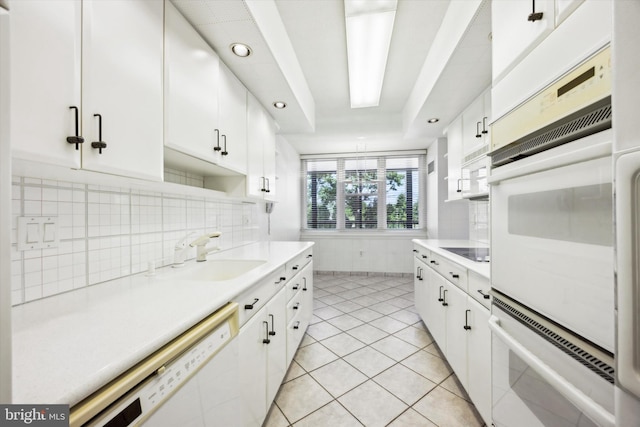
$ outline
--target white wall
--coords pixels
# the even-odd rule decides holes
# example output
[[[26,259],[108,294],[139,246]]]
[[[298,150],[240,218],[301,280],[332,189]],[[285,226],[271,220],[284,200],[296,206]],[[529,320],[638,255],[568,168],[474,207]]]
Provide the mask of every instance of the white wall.
[[[277,201],[270,216],[271,222],[269,240],[280,241],[287,240],[296,241],[300,240],[301,218],[301,191],[300,158],[298,153],[284,137],[278,135],[276,141],[276,169]]]
[[[10,234],[11,214],[10,210],[11,188],[11,159],[9,139],[9,106],[8,51],[7,46],[0,46],[0,53],[0,403],[11,403],[11,283],[10,278],[11,272],[10,249]],[[9,35],[8,16],[0,13],[0,41],[7,41]]]

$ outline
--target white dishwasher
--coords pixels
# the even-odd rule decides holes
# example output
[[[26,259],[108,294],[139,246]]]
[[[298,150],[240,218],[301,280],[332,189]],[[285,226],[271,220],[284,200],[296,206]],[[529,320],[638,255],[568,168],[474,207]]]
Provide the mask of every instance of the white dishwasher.
[[[69,426],[114,427],[141,426],[152,427],[194,427],[239,426],[240,405],[238,383],[238,343],[236,337],[238,333],[238,303],[230,303],[202,321],[99,391],[71,409]]]

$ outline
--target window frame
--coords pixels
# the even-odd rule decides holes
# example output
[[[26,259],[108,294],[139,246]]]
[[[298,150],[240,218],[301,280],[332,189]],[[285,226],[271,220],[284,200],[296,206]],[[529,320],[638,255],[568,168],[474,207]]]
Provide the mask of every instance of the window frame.
[[[377,153],[369,153],[365,156],[357,153],[347,153],[339,155],[309,155],[301,156],[301,175],[302,185],[301,222],[302,232],[313,233],[318,232],[322,233],[349,232],[358,234],[370,232],[378,233],[382,232],[397,233],[423,232],[426,228],[426,150],[417,150],[409,152]],[[386,164],[389,158],[418,158],[417,181],[419,186],[417,191],[418,199],[418,216],[415,228],[389,228],[387,221],[387,168]],[[377,225],[373,228],[346,228],[347,222],[345,212],[347,196],[345,189],[346,168],[345,163],[350,160],[377,160]],[[307,185],[309,173],[307,166],[308,162],[319,161],[336,161],[336,219],[335,228],[309,228],[307,215],[309,194]],[[397,170],[397,167],[390,170]]]

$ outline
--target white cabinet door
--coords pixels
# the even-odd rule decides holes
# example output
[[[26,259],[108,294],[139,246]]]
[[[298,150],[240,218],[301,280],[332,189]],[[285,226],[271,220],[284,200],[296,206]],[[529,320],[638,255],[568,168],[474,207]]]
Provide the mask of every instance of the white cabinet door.
[[[247,195],[262,198],[273,201],[275,194],[275,126],[271,118],[253,95],[248,94],[247,105],[247,134],[248,164],[247,177]]]
[[[222,62],[220,63],[218,108],[219,114],[218,122],[220,133],[225,136],[221,142],[222,149],[216,152],[220,165],[242,174],[246,174],[247,166],[247,90],[242,84]]]
[[[430,268],[425,270],[428,276],[428,294],[429,302],[427,305],[427,318],[425,322],[428,329],[431,334],[442,351],[444,352],[446,348],[446,342],[448,338],[446,334],[446,306],[442,305],[444,301],[444,291],[446,288],[446,280],[436,272]]]
[[[270,301],[265,307],[266,319],[269,324],[270,333],[269,337],[270,341],[267,347],[267,363],[266,367],[267,377],[266,402],[266,408],[270,407],[271,403],[274,399],[287,370],[287,330],[286,307],[286,289],[282,288]]]
[[[446,338],[446,346],[440,346],[452,368],[463,386],[467,388],[467,331],[464,327],[467,307],[467,295],[455,285],[446,280],[443,295],[446,318],[445,322]]]
[[[81,165],[81,149],[66,141],[67,136],[75,136],[75,116],[71,106],[81,107],[81,2],[74,0],[62,1],[11,1],[10,51],[11,93],[10,108],[11,132],[10,137],[13,157],[46,162],[79,169]]]
[[[268,409],[266,400],[267,380],[266,370],[267,364],[268,345],[264,340],[271,340],[268,334],[270,327],[265,315],[265,306],[253,316],[248,322],[243,325],[238,335],[239,351],[239,375],[240,397],[242,410],[242,427],[261,426]]]
[[[461,163],[463,138],[462,117],[459,117],[448,126],[447,137],[447,157],[448,171],[447,175],[448,185],[448,199],[451,200],[460,199],[462,194],[462,187],[463,183],[461,173]]]
[[[164,87],[165,91],[165,145],[182,153],[211,162],[215,159],[214,148],[217,144],[218,134],[213,130],[218,129],[218,100],[219,60],[216,54],[172,4],[166,1],[166,10]]]
[[[314,291],[313,282],[313,262],[309,262],[303,269],[301,273],[302,275],[302,291],[304,296],[303,299],[303,308],[300,314],[301,315],[301,319],[304,324],[308,325],[312,317],[313,313],[313,295]]]
[[[467,340],[468,352],[468,380],[467,391],[483,419],[487,425],[491,425],[491,333],[488,322],[490,315],[490,311],[472,298],[468,297],[468,325],[472,328],[468,330]]]
[[[558,26],[585,1],[583,0],[556,0],[556,26]]]
[[[461,161],[463,164],[467,156],[471,154],[484,144],[484,140],[482,131],[484,112],[484,94],[479,97],[465,109],[462,116],[463,128],[462,144],[463,146]]]
[[[528,20],[528,16],[532,13],[532,2],[528,0],[498,0],[492,2],[492,73],[494,82],[500,79],[547,36],[552,32],[555,26],[555,5],[554,0],[539,0],[535,2],[536,12],[543,12],[542,19],[533,22]]]
[[[415,258],[414,259],[414,304],[419,315],[427,325],[429,297],[429,284],[428,267],[421,261]]]
[[[164,9],[162,2],[147,0],[92,1],[84,0],[83,5],[83,29],[82,50],[83,78],[82,83],[84,144],[82,167],[97,171],[157,180],[162,180],[163,173],[162,122],[163,17]],[[101,150],[92,147],[93,142],[101,142],[100,135],[107,146]]]

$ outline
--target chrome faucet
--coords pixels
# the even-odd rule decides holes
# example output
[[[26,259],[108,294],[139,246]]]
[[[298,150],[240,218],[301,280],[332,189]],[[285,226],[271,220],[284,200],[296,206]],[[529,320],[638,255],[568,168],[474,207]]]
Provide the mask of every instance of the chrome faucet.
[[[178,268],[183,267],[185,262],[187,249],[188,250],[186,242],[189,238],[195,234],[193,231],[182,238],[175,244],[174,249],[174,254],[172,268]]]
[[[219,232],[214,232],[212,233],[208,233],[200,237],[188,245],[192,247],[197,247],[197,262],[203,262],[207,260],[206,256],[209,252],[220,249],[217,247],[206,248],[211,238],[217,238],[222,234]]]

